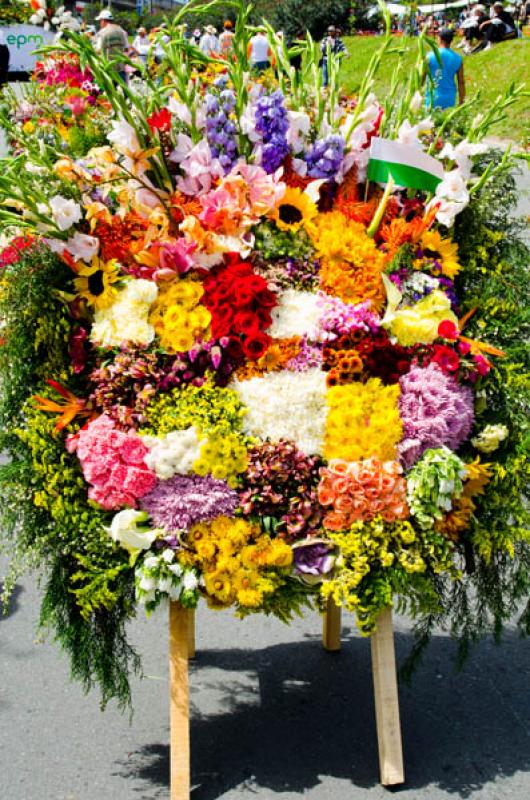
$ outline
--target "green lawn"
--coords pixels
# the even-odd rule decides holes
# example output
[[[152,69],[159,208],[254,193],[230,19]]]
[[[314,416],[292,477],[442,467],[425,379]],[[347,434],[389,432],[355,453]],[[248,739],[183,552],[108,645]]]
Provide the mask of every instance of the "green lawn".
[[[472,115],[491,106],[499,95],[503,93],[513,80],[517,84],[525,83],[530,91],[530,37],[526,36],[522,39],[498,44],[488,51],[469,56],[464,56],[464,68],[468,98],[480,88],[481,94]],[[343,62],[341,73],[344,87],[348,92],[356,93],[372,54],[381,46],[381,37],[345,37],[345,43],[351,56]],[[507,119],[497,125],[491,130],[491,134],[526,144],[530,143],[530,97],[521,99],[507,111]],[[402,57],[395,53],[386,56],[381,66],[375,81],[375,93],[382,96],[389,86],[393,74],[401,58],[403,58],[402,73],[406,81],[407,71],[415,61],[416,39],[395,37],[396,47],[402,47],[405,51]]]

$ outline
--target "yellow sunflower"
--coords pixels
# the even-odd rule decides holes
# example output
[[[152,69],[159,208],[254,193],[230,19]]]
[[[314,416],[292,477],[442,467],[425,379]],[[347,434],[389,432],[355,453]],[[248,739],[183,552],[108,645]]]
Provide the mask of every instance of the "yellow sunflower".
[[[315,204],[306,193],[302,192],[299,188],[288,187],[282,199],[271,214],[271,216],[281,230],[296,232],[317,215],[317,208]]]
[[[423,252],[424,259],[437,261],[441,266],[441,273],[451,279],[461,270],[461,266],[458,261],[458,245],[453,242],[449,239],[443,239],[438,231],[426,231],[422,236],[420,242],[420,246]]]
[[[90,266],[79,261],[77,265],[77,277],[74,281],[75,288],[78,295],[86,300],[88,304],[94,306],[97,310],[109,307],[115,300],[117,291],[114,285],[120,279],[119,266],[115,258],[106,262],[94,255]]]

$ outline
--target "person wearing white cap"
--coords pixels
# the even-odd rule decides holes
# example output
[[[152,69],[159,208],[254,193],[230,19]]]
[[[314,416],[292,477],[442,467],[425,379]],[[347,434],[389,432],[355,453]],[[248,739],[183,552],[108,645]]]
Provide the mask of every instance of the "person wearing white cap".
[[[100,22],[100,29],[95,39],[95,46],[96,50],[104,55],[109,61],[118,58],[129,49],[129,43],[127,34],[119,25],[114,22],[112,11],[109,9],[103,9],[95,19]],[[116,63],[115,68],[122,79],[126,80],[125,64]]]
[[[140,61],[144,64],[146,63],[151,47],[151,43],[145,27],[139,27],[137,30],[137,34],[133,41],[132,46]]]
[[[214,56],[220,53],[220,46],[216,28],[212,25],[207,25],[204,30],[204,33],[201,38],[199,44],[200,51],[209,56]]]

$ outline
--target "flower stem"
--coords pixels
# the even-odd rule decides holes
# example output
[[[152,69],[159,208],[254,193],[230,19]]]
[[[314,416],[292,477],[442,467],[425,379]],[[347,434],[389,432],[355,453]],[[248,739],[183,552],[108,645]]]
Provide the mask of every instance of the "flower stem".
[[[376,210],[373,218],[367,230],[367,234],[370,238],[374,238],[381,223],[387,205],[394,186],[394,179],[390,174],[388,180],[385,190]]]

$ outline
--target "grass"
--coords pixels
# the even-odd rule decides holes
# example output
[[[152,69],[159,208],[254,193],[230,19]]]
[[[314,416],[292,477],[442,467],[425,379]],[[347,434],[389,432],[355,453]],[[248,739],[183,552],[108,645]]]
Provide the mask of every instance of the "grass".
[[[473,115],[490,107],[499,95],[504,93],[511,82],[524,85],[530,91],[530,36],[499,44],[487,51],[464,57],[464,72],[468,99],[480,89],[480,96],[473,109]],[[354,94],[358,89],[372,54],[381,46],[382,38],[357,36],[344,39],[350,56],[344,60],[341,72],[344,89]],[[392,53],[385,56],[375,80],[374,91],[380,98],[388,90],[393,75],[402,59],[403,82],[416,59],[416,41],[412,38],[395,37],[396,49],[401,49],[404,54]],[[491,135],[512,140],[520,144],[528,144],[530,140],[530,98],[522,98],[507,110],[507,118],[491,129]]]

